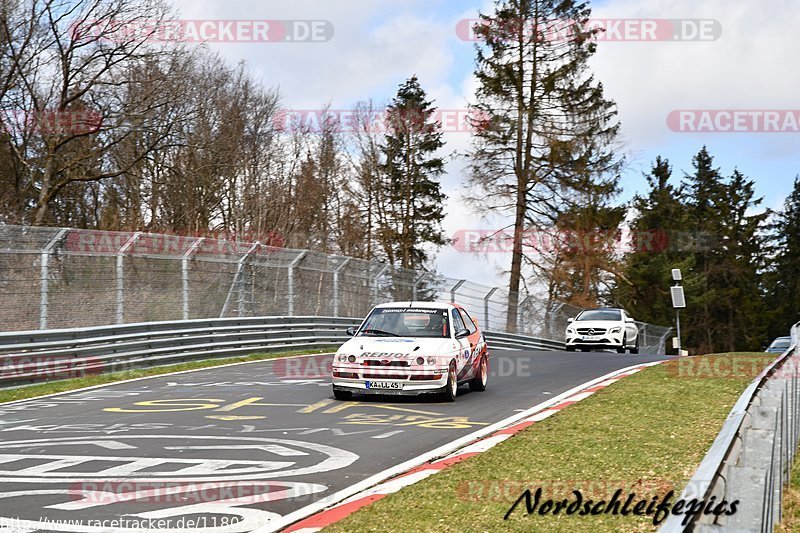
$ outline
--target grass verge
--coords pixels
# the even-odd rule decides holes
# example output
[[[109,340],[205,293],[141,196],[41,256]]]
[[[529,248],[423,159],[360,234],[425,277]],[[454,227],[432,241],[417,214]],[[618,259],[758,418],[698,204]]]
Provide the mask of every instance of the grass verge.
[[[576,531],[654,531],[653,516],[600,514],[596,516],[527,514],[523,501],[506,521],[503,517],[525,489],[543,488],[543,500],[576,499],[571,491],[580,490],[584,499],[609,500],[617,489],[623,489],[622,503],[630,492],[636,493],[636,499],[650,500],[674,489],[676,499],[718,433],[730,409],[753,377],[775,357],[759,353],[737,353],[677,359],[639,372],[534,425],[488,451],[390,495],[324,530],[328,532],[372,531]]]
[[[317,350],[303,350],[268,353],[259,353],[243,356],[209,359],[162,366],[145,368],[113,373],[92,375],[84,377],[49,382],[10,389],[0,390],[0,403],[32,398],[87,387],[143,377],[153,376],[183,371],[221,366],[233,363],[265,360],[296,355],[335,352],[335,347],[323,347]]]

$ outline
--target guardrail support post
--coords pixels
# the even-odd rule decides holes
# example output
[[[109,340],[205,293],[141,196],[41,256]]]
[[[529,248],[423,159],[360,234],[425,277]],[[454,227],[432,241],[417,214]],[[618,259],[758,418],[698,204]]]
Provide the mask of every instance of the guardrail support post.
[[[189,281],[188,268],[190,259],[205,240],[205,237],[201,237],[193,243],[183,255],[181,261],[182,294],[182,314],[183,320],[189,320]]]
[[[49,241],[43,249],[41,254],[40,289],[40,322],[39,329],[47,329],[49,301],[49,262],[50,256],[54,247],[63,237],[68,230],[64,228],[59,230],[57,234]]]
[[[346,258],[341,264],[334,269],[333,276],[333,316],[338,318],[339,314],[339,272],[350,262],[351,258]]]
[[[461,279],[451,288],[450,293],[451,297],[450,298],[451,303],[455,303],[456,294],[457,290],[468,280],[462,279]]]
[[[484,300],[484,325],[483,327],[488,329],[490,328],[489,321],[489,301],[491,297],[498,290],[498,287],[493,287],[486,295],[483,300]]]
[[[287,280],[288,312],[289,316],[294,316],[294,269],[299,262],[304,258],[308,251],[301,251],[292,261],[289,265],[287,271]]]
[[[124,255],[135,243],[141,235],[141,232],[135,232],[123,246],[119,250],[116,257],[116,301],[117,305],[116,314],[116,324],[124,324]]]

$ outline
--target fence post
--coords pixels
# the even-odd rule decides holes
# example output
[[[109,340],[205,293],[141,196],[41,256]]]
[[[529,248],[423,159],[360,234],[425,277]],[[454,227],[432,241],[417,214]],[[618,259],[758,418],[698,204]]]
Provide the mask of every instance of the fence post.
[[[522,301],[518,303],[517,310],[517,329],[516,333],[522,334],[524,329],[523,326],[523,319],[522,310],[531,297],[530,295],[527,295]]]
[[[462,279],[461,279],[452,287],[450,291],[451,297],[450,299],[451,303],[455,303],[456,291],[468,280]]]
[[[489,322],[489,301],[491,297],[498,290],[498,287],[493,287],[486,295],[484,298],[484,323],[483,327],[486,329],[490,329]]]
[[[381,276],[389,269],[389,265],[383,265],[380,271],[372,278],[373,292],[373,306],[378,304],[378,282]]]
[[[116,324],[124,324],[124,256],[130,247],[134,245],[142,233],[140,232],[135,232],[123,246],[119,250],[116,257],[116,301],[117,305],[116,316]]]
[[[424,272],[413,282],[412,293],[412,300],[416,302],[418,294],[418,285],[423,281],[429,276],[429,272]]]
[[[46,245],[42,250],[41,256],[40,287],[40,320],[39,329],[47,329],[49,302],[49,262],[50,256],[54,247],[62,238],[68,230],[63,228],[58,231],[56,235],[50,239]]]
[[[190,259],[204,241],[206,237],[201,237],[195,241],[183,255],[181,261],[182,294],[182,314],[183,320],[189,320],[189,283],[188,268]]]
[[[288,303],[288,312],[289,316],[294,316],[294,269],[299,262],[304,258],[308,251],[303,250],[290,263],[287,270],[287,281]]]
[[[339,272],[350,262],[351,258],[346,258],[343,262],[334,269],[333,276],[333,316],[338,318],[339,314]]]

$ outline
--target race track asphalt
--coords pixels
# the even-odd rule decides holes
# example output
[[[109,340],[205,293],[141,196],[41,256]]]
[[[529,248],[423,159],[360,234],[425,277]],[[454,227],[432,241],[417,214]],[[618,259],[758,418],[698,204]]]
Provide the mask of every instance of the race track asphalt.
[[[351,403],[334,400],[327,375],[331,355],[263,361],[155,377],[0,406],[0,531],[119,532],[243,532],[255,529],[376,474],[545,401],[584,382],[628,366],[668,358],[663,356],[596,353],[493,351],[488,390],[474,393],[462,385],[456,403],[443,403],[434,398],[356,397]]]

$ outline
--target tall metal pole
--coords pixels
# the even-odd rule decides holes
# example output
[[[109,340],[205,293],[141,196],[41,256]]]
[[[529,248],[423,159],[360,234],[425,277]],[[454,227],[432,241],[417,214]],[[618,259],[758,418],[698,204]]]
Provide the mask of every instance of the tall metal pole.
[[[124,323],[124,255],[135,243],[140,236],[142,232],[135,232],[123,246],[119,250],[116,257],[116,291],[117,300],[116,323],[120,324]]]
[[[373,305],[378,305],[378,285],[380,277],[389,269],[389,265],[384,265],[380,271],[373,277],[372,281],[373,285],[372,290],[373,288]]]
[[[680,320],[680,313],[679,309],[676,309],[676,324],[677,328],[678,348],[678,355],[681,356],[682,354],[682,343],[681,339]]]
[[[301,251],[292,261],[288,266],[287,275],[288,308],[288,316],[294,316],[294,267],[304,258],[308,251]]]
[[[46,245],[43,249],[41,254],[40,277],[40,329],[47,329],[49,309],[49,262],[50,256],[54,247],[63,237],[68,230],[62,228]]]
[[[451,300],[450,298],[451,303],[455,303],[456,294],[457,290],[468,280],[462,279],[461,279],[452,287],[450,292],[451,294]]]
[[[183,255],[181,261],[182,293],[182,314],[183,320],[189,320],[189,260],[204,241],[206,237],[201,237],[193,243]]]
[[[488,292],[484,298],[484,323],[483,327],[486,329],[490,329],[489,322],[489,301],[492,295],[499,289],[495,287]]]
[[[333,276],[333,316],[338,318],[339,314],[339,305],[340,301],[339,290],[339,272],[350,262],[351,258],[345,258],[343,262],[338,266],[334,269]]]

